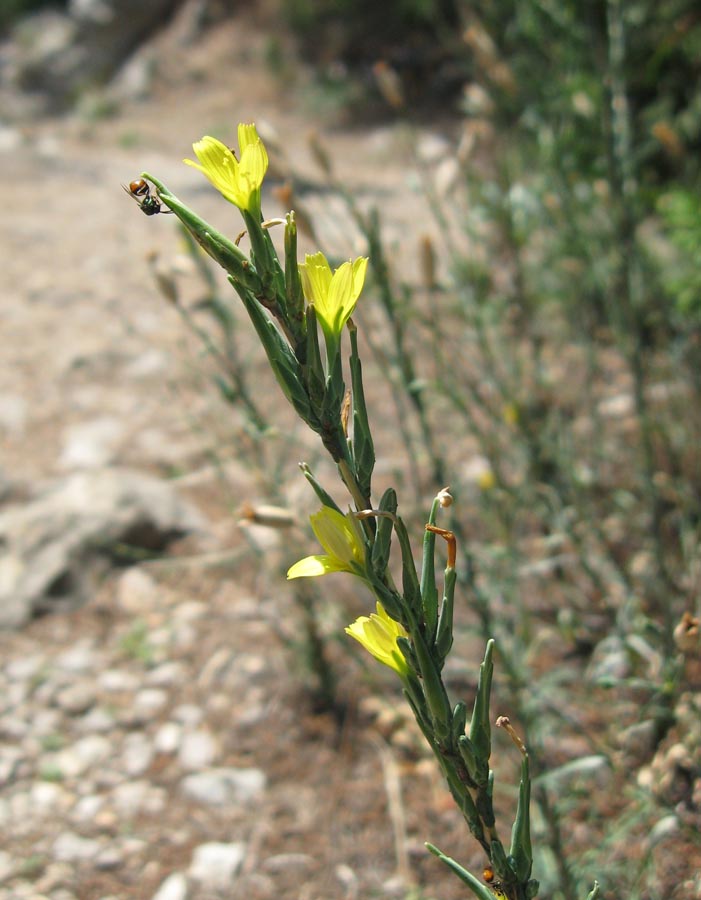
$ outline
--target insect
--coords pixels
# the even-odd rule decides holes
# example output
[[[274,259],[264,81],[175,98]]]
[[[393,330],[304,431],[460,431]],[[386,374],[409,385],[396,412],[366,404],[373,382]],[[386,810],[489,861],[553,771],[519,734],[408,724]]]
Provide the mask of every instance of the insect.
[[[507,894],[502,890],[500,882],[494,882],[495,874],[491,866],[484,868],[483,876],[492,894],[499,900],[508,900]]]
[[[141,210],[146,216],[152,216],[159,213],[168,214],[173,212],[170,210],[163,210],[161,202],[157,192],[151,193],[151,189],[148,184],[142,177],[130,182],[129,186],[122,185],[123,189],[138,203]]]

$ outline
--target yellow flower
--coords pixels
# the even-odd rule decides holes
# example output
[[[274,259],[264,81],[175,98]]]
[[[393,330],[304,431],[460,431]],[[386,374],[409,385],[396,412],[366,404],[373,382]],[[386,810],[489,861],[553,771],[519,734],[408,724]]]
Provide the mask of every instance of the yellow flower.
[[[210,136],[206,136],[192,146],[200,164],[188,159],[184,159],[185,163],[200,170],[223,196],[240,209],[253,213],[260,212],[260,188],[268,166],[268,156],[262,141],[258,135],[254,124],[238,124],[238,137],[240,152],[240,160],[225,144]]]
[[[345,515],[330,507],[323,507],[320,511],[310,517],[312,529],[327,554],[309,556],[297,562],[288,570],[287,579],[319,576],[332,572],[348,572],[363,577],[365,551],[358,524],[352,515]]]
[[[362,257],[343,263],[333,274],[328,262],[323,253],[318,253],[306,256],[305,262],[299,267],[306,299],[315,307],[317,318],[326,337],[336,341],[353,311],[364,284],[368,259]]]
[[[517,405],[512,402],[507,402],[502,408],[502,418],[505,423],[510,426],[515,426],[519,420],[519,410]]]
[[[405,676],[409,670],[407,662],[397,644],[397,637],[408,637],[407,633],[401,624],[390,617],[379,602],[376,605],[377,612],[367,616],[362,616],[344,630],[358,641],[381,663],[393,669],[401,676]]]
[[[496,485],[496,477],[491,467],[486,467],[480,474],[477,482],[480,489],[485,492],[492,490]]]

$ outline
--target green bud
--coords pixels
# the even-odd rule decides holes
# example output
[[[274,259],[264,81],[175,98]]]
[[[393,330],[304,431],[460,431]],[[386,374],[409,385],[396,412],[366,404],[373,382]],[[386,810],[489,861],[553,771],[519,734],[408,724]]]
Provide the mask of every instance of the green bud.
[[[444,578],[444,590],[437,630],[435,646],[438,658],[444,662],[453,644],[453,626],[454,598],[457,576],[456,570],[452,568],[446,568]]]
[[[497,878],[504,881],[512,881],[514,876],[509,865],[502,843],[497,839],[492,839],[490,846],[490,860]]]
[[[438,592],[435,575],[435,550],[436,534],[425,529],[423,541],[423,551],[420,590],[424,617],[429,641],[432,645],[435,639],[438,617]],[[430,518],[430,523],[435,525],[435,510],[439,507],[435,499]]]
[[[285,284],[286,306],[291,329],[295,337],[295,349],[298,359],[304,346],[306,331],[306,322],[304,312],[304,297],[297,259],[297,230],[294,212],[287,213],[284,242],[285,252]],[[304,355],[299,361],[304,363]]]
[[[513,859],[514,869],[519,881],[525,881],[530,877],[532,866],[532,853],[530,827],[530,787],[529,762],[528,755],[523,755],[517,812],[512,830],[510,855]]]
[[[469,736],[475,747],[478,758],[488,761],[491,754],[490,696],[493,671],[493,663],[492,659],[494,644],[494,640],[490,639],[487,644],[484,660],[480,667],[477,691],[474,704]]]
[[[467,717],[466,705],[462,700],[455,704],[453,711],[452,732],[454,741],[458,741],[460,737],[464,736]]]
[[[471,780],[475,786],[478,784],[478,778],[482,778],[474,746],[468,737],[464,734],[459,737],[457,742],[459,751]]]

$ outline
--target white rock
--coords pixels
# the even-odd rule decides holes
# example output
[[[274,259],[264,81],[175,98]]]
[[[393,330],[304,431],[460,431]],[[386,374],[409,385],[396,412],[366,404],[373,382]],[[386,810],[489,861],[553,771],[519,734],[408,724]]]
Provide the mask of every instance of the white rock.
[[[32,714],[32,732],[35,737],[45,737],[57,733],[62,727],[62,720],[60,712],[55,709],[40,709],[34,708]]]
[[[213,842],[200,845],[195,848],[188,874],[207,888],[215,890],[225,890],[231,886],[235,876],[245,857],[245,846],[241,843],[219,843]]]
[[[171,660],[160,665],[148,672],[146,679],[148,685],[166,687],[175,684],[182,684],[187,677],[185,668],[181,662],[175,660]]]
[[[26,656],[19,656],[7,663],[4,668],[4,672],[8,679],[12,681],[24,681],[34,678],[46,664],[46,657],[42,654],[31,654]]]
[[[193,771],[203,770],[211,765],[219,754],[219,744],[211,732],[203,729],[184,734],[178,754],[178,761],[182,768]]]
[[[261,770],[253,768],[215,768],[185,777],[181,783],[181,790],[189,798],[206,805],[221,806],[247,803],[259,797],[266,786],[266,776]]]
[[[94,860],[94,864],[97,869],[103,871],[112,870],[120,867],[124,861],[119,849],[113,846],[109,846],[100,851]]]
[[[115,718],[112,713],[103,707],[95,707],[79,720],[77,724],[80,730],[86,732],[93,734],[111,732],[116,726]]]
[[[116,669],[107,669],[98,675],[98,682],[101,689],[110,693],[131,692],[136,690],[139,685],[139,679],[132,673],[127,671]]]
[[[81,681],[67,686],[58,693],[56,697],[56,703],[59,708],[70,715],[79,715],[86,712],[95,702],[96,698],[96,692],[94,682]]]
[[[172,715],[175,720],[186,726],[195,727],[202,721],[204,713],[200,707],[193,704],[182,704],[175,708]]]
[[[108,738],[100,735],[88,735],[65,749],[53,754],[46,754],[43,760],[43,767],[50,766],[55,766],[64,777],[74,777],[84,774],[91,768],[108,759],[112,752],[112,745]]]
[[[169,698],[167,692],[158,688],[147,688],[137,692],[130,710],[130,720],[134,723],[149,723],[166,705]]]
[[[166,722],[158,730],[154,739],[154,748],[157,752],[167,754],[175,753],[182,739],[183,730],[180,724],[173,722]]]
[[[149,767],[153,758],[153,748],[149,739],[141,732],[135,732],[130,734],[125,738],[122,755],[122,765],[125,772],[130,776],[137,776],[143,774]]]
[[[188,884],[185,875],[176,872],[167,877],[162,883],[152,898],[152,900],[187,900],[188,896]]]
[[[66,432],[63,449],[59,459],[59,466],[64,469],[73,469],[98,468],[106,465],[113,461],[118,447],[124,438],[125,424],[116,418],[104,416],[89,422],[82,423],[69,427]]]
[[[59,655],[56,659],[56,663],[59,668],[72,674],[89,672],[92,676],[98,667],[93,642],[89,639],[85,639],[78,641],[68,650]]]
[[[136,615],[142,615],[146,612],[158,607],[160,598],[158,586],[154,579],[145,571],[139,567],[135,566],[126,570],[120,578],[117,587],[117,600],[119,607],[124,611]]]
[[[33,784],[30,791],[31,800],[33,812],[40,815],[46,815],[67,808],[71,803],[73,798],[70,792],[60,785],[52,782],[39,781]]]
[[[92,839],[83,837],[73,832],[63,832],[56,839],[53,846],[53,855],[55,859],[68,862],[76,862],[89,860],[95,858],[99,852],[101,848],[99,841]]]
[[[156,787],[146,780],[139,780],[118,785],[111,793],[113,803],[121,818],[132,818],[141,813],[146,813],[153,815],[161,813],[165,808],[167,801],[167,792],[164,788]]]
[[[660,819],[654,826],[650,832],[648,840],[651,848],[661,841],[668,839],[675,834],[680,831],[680,822],[674,814],[670,814]]]
[[[80,798],[70,813],[70,819],[78,824],[86,824],[94,822],[99,812],[106,802],[104,796],[96,794],[92,794]]]
[[[155,348],[150,348],[132,360],[124,369],[125,377],[138,379],[154,375],[164,371],[170,364],[169,358],[161,351]]]

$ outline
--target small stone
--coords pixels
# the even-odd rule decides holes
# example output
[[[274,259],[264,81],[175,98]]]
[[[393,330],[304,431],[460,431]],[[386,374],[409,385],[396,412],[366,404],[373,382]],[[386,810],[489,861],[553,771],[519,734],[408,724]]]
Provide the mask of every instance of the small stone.
[[[124,436],[125,430],[124,423],[113,417],[102,416],[92,421],[71,426],[67,429],[62,452],[59,459],[59,465],[65,469],[101,468],[114,460],[115,453]]]
[[[66,884],[71,882],[74,875],[74,867],[70,864],[66,862],[58,862],[54,861],[47,864],[43,868],[43,873],[39,879],[34,883],[37,890],[48,894]]]
[[[116,847],[106,847],[97,855],[94,861],[94,865],[98,870],[107,871],[117,869],[122,865],[124,861],[119,851]]]
[[[132,818],[141,813],[156,815],[161,813],[165,808],[167,800],[167,793],[165,789],[153,786],[145,779],[132,782],[127,782],[114,788],[112,792],[112,799],[115,807],[120,816],[120,820],[124,818]]]
[[[634,404],[633,397],[629,394],[619,394],[606,398],[599,402],[598,409],[599,414],[607,418],[620,419],[633,413]]]
[[[209,608],[208,604],[201,601],[188,601],[180,604],[176,607],[173,614],[176,619],[182,622],[191,622],[205,618],[209,612]]]
[[[204,887],[214,890],[225,890],[231,886],[235,876],[242,864],[245,857],[245,846],[241,843],[221,843],[213,842],[200,845],[195,848],[191,864],[188,871],[189,876],[198,881]]]
[[[181,743],[183,731],[181,724],[173,722],[167,722],[162,725],[156,733],[154,740],[154,748],[158,753],[169,754],[175,753]]]
[[[79,673],[93,673],[99,666],[96,660],[94,647],[90,638],[76,643],[69,649],[56,658],[56,663],[59,668],[72,674]]]
[[[151,721],[166,705],[169,698],[167,692],[161,689],[155,688],[145,688],[137,693],[129,711],[129,721],[133,724],[145,724]]]
[[[126,570],[119,580],[117,587],[117,603],[124,612],[136,615],[141,615],[159,606],[159,588],[155,580],[145,571],[135,566]]]
[[[30,792],[33,813],[43,815],[50,814],[68,807],[72,801],[72,795],[60,785],[52,782],[35,782],[32,786]]]
[[[611,635],[601,640],[596,646],[587,669],[586,676],[589,681],[593,683],[616,681],[624,679],[630,675],[631,671],[630,657],[622,640],[615,635]]]
[[[680,831],[680,825],[679,821],[675,815],[669,814],[658,821],[651,830],[648,839],[650,846],[653,846],[661,841],[666,839]]]
[[[55,766],[57,771],[65,777],[76,777],[85,773],[92,767],[107,760],[112,752],[112,746],[108,738],[98,735],[88,735],[65,749],[53,754],[47,754],[42,761],[42,768]]]
[[[182,704],[174,709],[172,714],[174,719],[186,726],[195,727],[202,721],[204,715],[201,708],[193,704]]]
[[[178,754],[178,761],[182,768],[194,771],[205,769],[211,765],[219,753],[219,744],[210,732],[202,729],[184,735]]]
[[[152,898],[152,900],[187,900],[188,894],[188,885],[187,880],[184,874],[176,872],[168,876],[162,883]]]
[[[182,683],[186,677],[184,665],[177,661],[168,661],[159,665],[148,673],[146,680],[149,685],[164,687]]]
[[[63,832],[56,839],[53,846],[53,855],[55,859],[67,862],[77,862],[90,860],[95,858],[100,850],[100,843],[96,840],[83,837],[73,832]]]
[[[140,683],[138,678],[133,673],[117,669],[108,669],[100,673],[98,680],[99,685],[102,690],[112,693],[129,692],[137,690]]]
[[[148,738],[142,732],[135,732],[128,735],[125,740],[122,756],[122,762],[124,771],[130,776],[137,776],[143,774],[149,767],[153,758],[153,748]]]
[[[266,776],[261,770],[253,768],[215,768],[185,777],[180,784],[184,794],[191,799],[210,806],[224,806],[249,802],[259,797],[266,786]]]
[[[31,654],[27,656],[20,656],[9,662],[4,668],[4,672],[7,678],[11,681],[27,681],[37,676],[46,664],[46,657],[40,654]]]
[[[65,712],[70,715],[76,716],[86,712],[90,707],[94,705],[96,698],[96,692],[94,683],[84,681],[72,684],[61,690],[56,697],[56,705]]]
[[[79,720],[78,727],[83,731],[93,734],[112,732],[116,724],[113,714],[103,707],[95,707]]]
[[[99,812],[104,805],[105,801],[104,795],[91,794],[80,798],[71,811],[70,816],[73,821],[78,824],[91,824],[95,822]]]
[[[653,719],[635,723],[622,731],[619,737],[619,743],[629,762],[633,763],[638,767],[651,757],[655,750],[657,734],[657,726]]]

